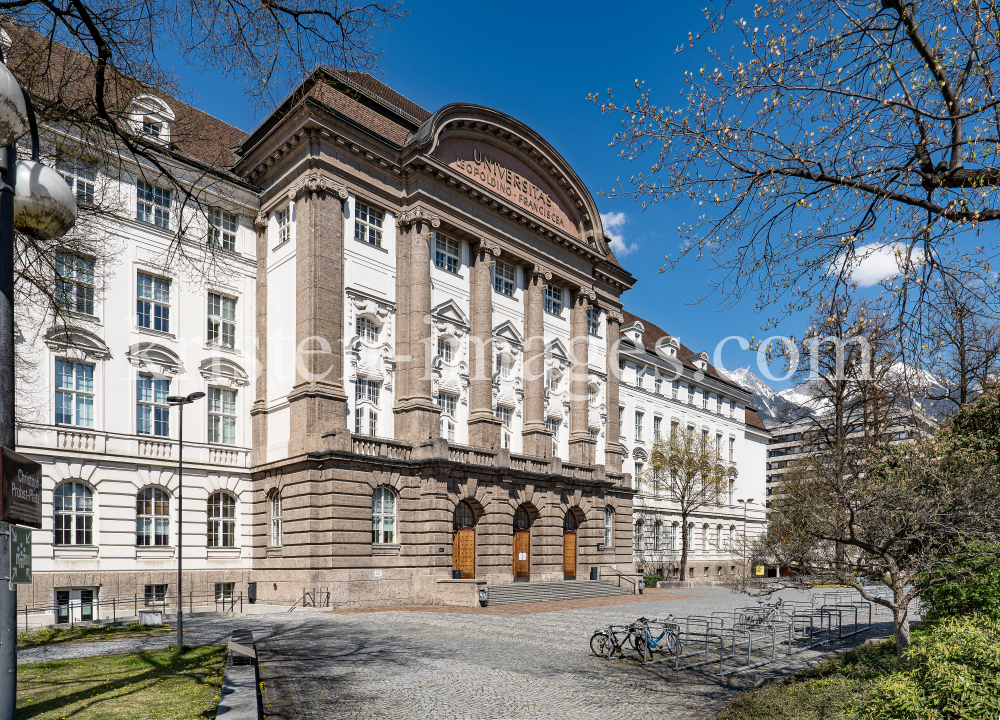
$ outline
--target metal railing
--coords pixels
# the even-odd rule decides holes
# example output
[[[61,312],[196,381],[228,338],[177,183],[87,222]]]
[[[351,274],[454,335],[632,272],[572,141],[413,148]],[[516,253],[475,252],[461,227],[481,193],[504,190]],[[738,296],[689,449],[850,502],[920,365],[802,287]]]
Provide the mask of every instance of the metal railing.
[[[599,579],[604,579],[605,574],[615,578],[619,589],[623,580],[631,585],[631,593],[635,595],[636,589],[636,581],[632,578],[625,575],[613,567],[605,565],[600,565],[598,568],[598,573]]]

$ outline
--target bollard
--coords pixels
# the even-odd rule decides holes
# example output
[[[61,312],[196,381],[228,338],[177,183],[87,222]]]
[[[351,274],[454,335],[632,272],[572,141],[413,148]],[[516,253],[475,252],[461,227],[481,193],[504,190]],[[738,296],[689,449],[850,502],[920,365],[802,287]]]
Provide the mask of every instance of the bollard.
[[[597,566],[592,566],[590,569],[590,580],[594,581],[598,580],[598,572],[599,570]]]
[[[452,579],[461,579],[461,571],[459,570],[453,570],[452,573]]]

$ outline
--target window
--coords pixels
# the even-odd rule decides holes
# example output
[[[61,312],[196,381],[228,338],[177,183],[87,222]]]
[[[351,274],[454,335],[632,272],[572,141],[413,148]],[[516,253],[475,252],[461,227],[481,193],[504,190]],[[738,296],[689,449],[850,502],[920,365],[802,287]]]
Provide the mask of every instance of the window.
[[[163,128],[163,124],[148,116],[144,116],[142,121],[141,132],[143,134],[154,138],[159,139]]]
[[[561,315],[563,307],[562,297],[562,289],[544,282],[543,294],[544,304],[544,311],[549,314],[559,316]]]
[[[165,491],[158,488],[146,487],[137,494],[136,516],[136,546],[167,546],[169,542],[169,498]]]
[[[671,436],[673,436],[677,434],[679,430],[679,422],[675,420],[671,422]]]
[[[600,310],[593,307],[588,307],[587,311],[588,333],[591,336],[596,337],[600,337],[600,322],[599,324],[600,316]]]
[[[383,212],[357,201],[356,206],[355,228],[354,235],[355,239],[377,247],[382,247]]]
[[[460,246],[458,242],[450,238],[437,234],[435,246],[435,265],[439,268],[453,273],[457,273],[461,264],[460,259]]]
[[[553,436],[552,441],[552,454],[554,458],[558,455],[559,441],[559,432],[561,425],[561,420],[558,418],[546,418],[545,423],[547,429],[552,432]]]
[[[54,521],[54,545],[93,545],[93,492],[83,484],[75,482],[66,482],[55,489],[53,499]]]
[[[654,442],[659,442],[661,439],[661,432],[662,418],[658,417],[654,417],[653,424],[653,436]]]
[[[396,499],[394,493],[388,488],[380,487],[375,490],[372,497],[372,544],[391,544],[396,542]]]
[[[155,585],[144,585],[144,605],[147,606],[161,605],[165,604],[167,586],[164,584],[159,584]]]
[[[599,428],[589,427],[588,429],[589,435],[591,439],[598,439],[599,435]]]
[[[716,529],[716,537],[715,541],[716,551],[721,553],[722,545],[722,526],[718,525]],[[720,569],[720,575],[721,573],[721,567]]]
[[[235,584],[234,582],[224,582],[220,583],[215,583],[215,603],[223,603],[232,602],[234,596]]]
[[[709,550],[708,542],[709,530],[709,525],[705,524],[702,529],[701,537],[702,543],[702,552],[706,554]]]
[[[272,493],[270,500],[271,525],[270,536],[270,547],[281,547],[283,538],[282,533],[282,499],[280,491]]]
[[[495,409],[495,417],[501,420],[502,425],[506,428],[510,428],[512,415],[512,408],[498,404]]]
[[[236,236],[239,225],[238,217],[234,214],[225,211],[219,208],[212,208],[209,212],[209,243],[228,251],[236,251]]]
[[[734,462],[735,456],[735,438],[729,438],[729,460]]]
[[[509,380],[511,376],[513,368],[513,360],[509,355],[503,354],[497,355],[497,371],[499,374],[501,379],[505,380]]]
[[[455,417],[458,398],[455,395],[447,393],[440,393],[437,397],[437,403],[442,409],[442,414]]]
[[[550,371],[547,377],[547,384],[548,390],[552,393],[557,393],[559,390],[560,379],[560,375],[556,372]]]
[[[638,442],[642,442],[643,438],[643,425],[644,413],[637,411],[635,413],[635,440]]]
[[[658,374],[654,374],[654,390],[655,394],[662,395],[662,377]]]
[[[694,405],[695,390],[694,386],[689,384],[687,388],[688,390],[688,404]]]
[[[704,410],[708,410],[708,404],[710,396],[710,393],[703,391],[702,394],[702,406]]]
[[[596,386],[590,385],[588,388],[588,404],[591,406],[595,406],[598,401],[598,390]]]
[[[454,353],[453,346],[450,340],[446,338],[438,338],[438,354],[444,362],[453,362],[454,358]]]
[[[636,378],[635,383],[637,388],[641,389],[643,387],[644,369],[643,367],[636,365]]]
[[[90,364],[66,361],[56,359],[55,364],[55,424],[74,425],[81,427],[93,427],[93,411],[94,393],[93,382],[94,366]]]
[[[635,460],[635,480],[636,490],[640,492],[642,491],[642,481],[643,477],[642,474],[644,466],[641,462]]]
[[[169,437],[169,408],[166,403],[166,399],[169,393],[170,380],[155,378],[150,375],[139,374],[137,378],[136,411],[136,430],[138,434],[153,435],[163,437]]]
[[[722,443],[723,437],[721,434],[717,434],[716,437],[715,447],[716,457],[721,459],[722,455]]]
[[[679,389],[679,380],[672,380],[672,398],[677,400]]]
[[[94,260],[65,252],[57,252],[55,260],[56,284],[56,301],[62,308],[79,313],[90,315],[94,315]]]
[[[235,344],[236,324],[236,299],[209,292],[208,297],[208,315],[207,338],[207,344],[229,348],[233,348]]]
[[[670,546],[669,550],[673,552],[679,549],[677,541],[678,533],[679,526],[677,522],[673,522],[671,526]]]
[[[278,246],[290,240],[291,230],[291,206],[290,205],[279,210],[275,213],[278,237]]]
[[[729,415],[732,419],[733,418],[735,413],[735,401],[731,399],[730,398],[729,405]]]
[[[377,408],[379,403],[380,387],[380,382],[374,380],[359,378],[356,383],[355,434],[366,434],[372,436],[377,436],[378,420]]]
[[[618,429],[619,437],[624,437],[623,427],[624,421],[624,416],[625,408],[620,406],[619,410],[618,425]]]
[[[236,503],[234,498],[226,492],[215,492],[208,499],[208,523],[207,546],[211,548],[235,548],[235,516]]]
[[[371,319],[364,317],[359,317],[356,322],[356,333],[363,342],[373,344],[377,342],[379,333],[379,327]]]
[[[494,290],[499,293],[513,298],[516,287],[516,271],[513,265],[500,261],[496,261],[494,267]]]
[[[170,280],[153,276],[139,272],[137,276],[137,323],[139,327],[147,328],[166,333],[170,331],[169,317],[170,313]]]
[[[653,551],[659,552],[661,549],[662,522],[658,521],[654,524],[653,547]]]
[[[208,442],[219,444],[236,445],[236,390],[210,387],[208,391]]]
[[[78,158],[64,157],[57,162],[56,169],[63,177],[75,197],[78,204],[94,205],[94,192],[97,172],[94,164]]]
[[[722,410],[723,400],[721,396],[716,396],[716,410],[717,414],[722,414]]]
[[[150,185],[140,180],[137,184],[137,196],[136,219],[142,222],[148,223],[164,229],[169,229],[169,222],[171,203],[171,191]]]
[[[613,528],[614,514],[612,508],[606,505],[604,515],[604,544],[607,549],[613,547]]]
[[[643,520],[639,520],[635,523],[633,535],[633,550],[638,553],[642,551]]]

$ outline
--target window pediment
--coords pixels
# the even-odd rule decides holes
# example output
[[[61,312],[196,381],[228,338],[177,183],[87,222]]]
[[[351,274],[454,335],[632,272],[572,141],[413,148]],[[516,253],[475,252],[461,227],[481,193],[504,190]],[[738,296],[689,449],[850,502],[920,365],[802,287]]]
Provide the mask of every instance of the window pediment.
[[[101,360],[111,359],[110,349],[99,336],[88,330],[77,327],[66,327],[50,330],[47,334],[45,340],[46,345],[53,351],[65,353],[76,351],[88,359]]]
[[[494,341],[499,340],[504,340],[509,344],[519,346],[523,345],[523,338],[521,334],[513,324],[509,321],[505,321],[493,329],[493,335]]]
[[[182,371],[183,364],[179,356],[171,350],[159,344],[150,342],[132,344],[126,354],[130,363],[137,368],[158,372],[165,375],[175,375]]]
[[[199,371],[202,377],[216,384],[228,383],[232,387],[245,387],[249,385],[249,376],[242,367],[228,358],[220,357],[212,357],[204,360],[199,366]]]
[[[467,329],[470,325],[469,319],[455,301],[449,300],[432,309],[432,314],[435,318]]]

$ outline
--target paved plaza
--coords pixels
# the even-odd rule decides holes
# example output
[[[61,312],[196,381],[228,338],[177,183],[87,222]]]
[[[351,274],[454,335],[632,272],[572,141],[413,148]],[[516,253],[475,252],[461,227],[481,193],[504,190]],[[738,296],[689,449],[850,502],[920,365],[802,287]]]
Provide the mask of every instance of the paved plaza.
[[[645,595],[497,607],[484,609],[431,607],[330,612],[313,610],[231,618],[197,617],[186,620],[185,642],[193,645],[225,643],[235,628],[253,629],[256,641],[269,641],[277,647],[288,692],[300,720],[330,720],[342,718],[464,718],[496,720],[540,718],[640,718],[708,720],[741,691],[816,662],[830,654],[871,638],[891,635],[891,626],[886,615],[866,634],[789,657],[779,655],[777,662],[726,678],[718,678],[711,665],[701,671],[674,672],[661,665],[644,668],[632,661],[606,661],[590,654],[589,639],[594,630],[607,624],[629,622],[641,617],[701,615],[755,603],[752,599],[721,589],[648,590]],[[26,662],[169,647],[176,639],[171,635],[157,638],[65,644],[22,650],[18,661]],[[807,599],[806,593],[781,592],[785,600]]]

